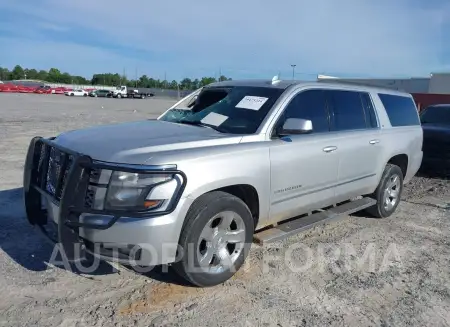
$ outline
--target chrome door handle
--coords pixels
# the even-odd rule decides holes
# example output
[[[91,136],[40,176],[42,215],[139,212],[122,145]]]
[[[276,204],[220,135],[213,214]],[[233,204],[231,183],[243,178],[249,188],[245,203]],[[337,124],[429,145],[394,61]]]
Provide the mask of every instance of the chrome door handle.
[[[337,150],[337,147],[335,146],[330,146],[323,148],[323,151],[328,153],[333,151]]]
[[[380,140],[376,139],[374,139],[369,142],[372,146],[373,145],[376,144],[380,142]]]

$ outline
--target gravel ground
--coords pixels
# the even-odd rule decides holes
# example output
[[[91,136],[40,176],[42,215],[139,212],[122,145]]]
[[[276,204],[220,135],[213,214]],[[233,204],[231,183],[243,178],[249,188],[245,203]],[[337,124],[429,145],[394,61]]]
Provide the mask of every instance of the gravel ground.
[[[170,101],[157,99],[131,100],[70,98],[62,96],[0,94],[0,326],[270,326],[450,326],[450,185],[448,172],[422,172],[406,187],[398,210],[391,218],[382,220],[371,219],[359,214],[265,247],[254,245],[246,264],[234,277],[223,285],[206,289],[199,289],[180,285],[174,276],[157,269],[145,274],[138,274],[121,266],[105,262],[92,274],[81,274],[48,264],[53,247],[27,223],[24,213],[20,186],[26,148],[32,135],[51,136],[63,131],[97,124],[153,118],[170,105]]]

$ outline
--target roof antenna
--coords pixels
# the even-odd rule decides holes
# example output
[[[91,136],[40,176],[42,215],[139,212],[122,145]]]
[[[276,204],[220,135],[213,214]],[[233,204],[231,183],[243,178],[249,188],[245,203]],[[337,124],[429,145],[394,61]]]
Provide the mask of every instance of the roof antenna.
[[[272,79],[272,80],[271,84],[274,85],[280,82],[279,75],[275,75]]]

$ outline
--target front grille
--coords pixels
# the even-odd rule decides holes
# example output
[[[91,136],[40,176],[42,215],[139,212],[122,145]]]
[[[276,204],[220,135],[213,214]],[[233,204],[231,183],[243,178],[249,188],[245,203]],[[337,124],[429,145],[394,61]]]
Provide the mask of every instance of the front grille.
[[[43,185],[46,191],[58,200],[60,200],[63,193],[67,180],[68,174],[73,163],[73,156],[63,152],[55,148],[42,143],[39,152],[40,155],[38,163],[38,170],[40,173],[43,180]]]

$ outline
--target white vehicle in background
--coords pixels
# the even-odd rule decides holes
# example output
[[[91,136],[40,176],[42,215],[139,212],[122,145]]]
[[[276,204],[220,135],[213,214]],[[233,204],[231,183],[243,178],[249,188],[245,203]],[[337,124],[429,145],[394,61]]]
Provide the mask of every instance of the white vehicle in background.
[[[70,91],[66,91],[63,93],[67,96],[82,96],[87,97],[88,95],[88,94],[85,90],[79,89],[75,89]]]
[[[113,90],[112,95],[115,98],[136,98],[143,99],[154,96],[154,94],[150,88],[136,88],[138,87],[133,88],[125,86],[117,86],[115,90]]]

